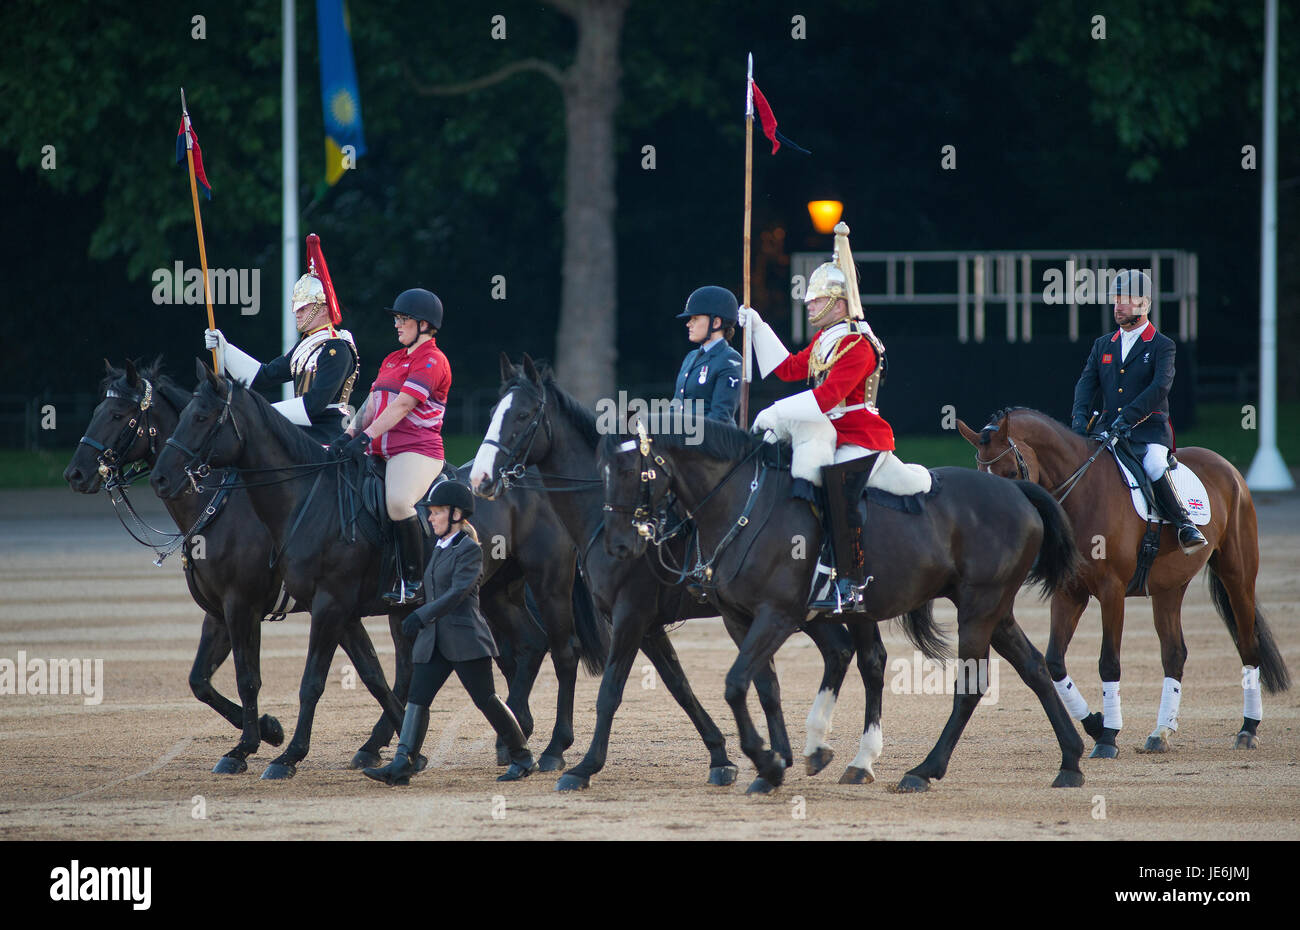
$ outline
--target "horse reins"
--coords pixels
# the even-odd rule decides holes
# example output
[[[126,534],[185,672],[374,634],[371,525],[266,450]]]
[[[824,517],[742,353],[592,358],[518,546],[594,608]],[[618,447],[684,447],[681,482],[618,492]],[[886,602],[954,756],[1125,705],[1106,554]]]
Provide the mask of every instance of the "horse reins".
[[[1096,451],[1073,473],[1054,489],[1048,491],[1060,503],[1066,499],[1087,471],[1103,451],[1111,445],[1110,441],[1100,445]],[[1029,480],[1029,471],[1019,447],[1007,431],[1008,448],[990,459],[981,459],[977,448],[975,455],[977,466],[988,466],[998,461],[1010,453],[1015,455],[1019,479]],[[996,428],[994,424],[989,424],[985,428]]]

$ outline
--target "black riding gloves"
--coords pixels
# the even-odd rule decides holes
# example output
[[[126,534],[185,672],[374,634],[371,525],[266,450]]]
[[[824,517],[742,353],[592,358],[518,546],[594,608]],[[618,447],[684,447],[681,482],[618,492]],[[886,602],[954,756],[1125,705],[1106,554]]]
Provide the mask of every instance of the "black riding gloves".
[[[337,454],[342,458],[351,457],[359,458],[366,452],[372,440],[368,433],[362,432],[348,440],[346,435],[339,440],[347,440],[341,445]],[[330,451],[334,449],[333,444]]]

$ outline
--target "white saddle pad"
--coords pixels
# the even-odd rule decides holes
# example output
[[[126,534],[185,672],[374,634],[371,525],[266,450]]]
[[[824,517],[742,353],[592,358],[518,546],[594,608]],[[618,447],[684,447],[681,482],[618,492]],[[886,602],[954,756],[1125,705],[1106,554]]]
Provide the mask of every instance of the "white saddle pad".
[[[1187,510],[1194,524],[1203,526],[1210,522],[1211,514],[1209,499],[1203,484],[1187,465],[1180,461],[1178,467],[1169,472],[1178,496]],[[1139,517],[1145,520],[1151,519],[1140,487],[1127,467],[1116,458],[1122,477],[1130,489],[1133,506]],[[1170,522],[1155,516],[1157,522],[1166,523]]]

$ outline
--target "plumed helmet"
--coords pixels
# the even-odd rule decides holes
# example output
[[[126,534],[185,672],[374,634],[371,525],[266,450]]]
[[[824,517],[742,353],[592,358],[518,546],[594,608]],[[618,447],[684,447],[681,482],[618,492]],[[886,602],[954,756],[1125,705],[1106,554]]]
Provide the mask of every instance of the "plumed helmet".
[[[309,273],[299,278],[293,287],[291,305],[292,313],[306,306],[326,304],[326,298],[325,288],[320,279],[313,274]]]
[[[728,289],[717,286],[704,286],[693,291],[688,298],[683,312],[677,315],[676,319],[687,319],[696,315],[703,315],[709,317],[719,317],[724,325],[737,323],[739,306],[736,296]]]
[[[853,319],[864,319],[859,293],[857,273],[848,238],[851,229],[843,222],[839,222],[835,227],[835,248],[832,260],[817,267],[810,276],[804,298],[805,304],[820,297],[830,297],[827,308],[833,307],[836,301],[842,298],[846,300],[848,316]]]
[[[403,291],[396,299],[391,307],[384,308],[388,311],[428,322],[434,329],[441,329],[443,321],[443,307],[439,297],[424,288],[414,288]]]
[[[457,481],[448,479],[435,483],[419,503],[423,520],[427,521],[429,509],[435,506],[447,506],[460,509],[463,517],[467,518],[472,515],[474,507],[474,496],[467,486]]]
[[[1122,295],[1134,298],[1139,298],[1143,297],[1154,298],[1151,279],[1145,272],[1135,269],[1125,269],[1118,272],[1111,282],[1109,290],[1109,296],[1112,301],[1118,296]]]

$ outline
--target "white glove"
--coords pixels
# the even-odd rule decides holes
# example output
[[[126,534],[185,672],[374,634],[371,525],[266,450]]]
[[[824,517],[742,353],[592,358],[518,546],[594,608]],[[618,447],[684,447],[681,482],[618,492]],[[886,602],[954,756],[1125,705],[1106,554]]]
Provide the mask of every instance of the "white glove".
[[[756,433],[770,431],[775,431],[779,421],[779,418],[775,410],[775,405],[766,408],[759,412],[755,418],[751,427],[751,431]]]
[[[204,332],[205,348],[210,350],[224,347],[226,341],[224,336],[220,330],[216,329],[209,329]]]
[[[748,306],[741,306],[738,311],[738,324],[744,328],[748,328],[752,325],[757,324],[761,325],[763,322],[761,315],[753,308]]]

